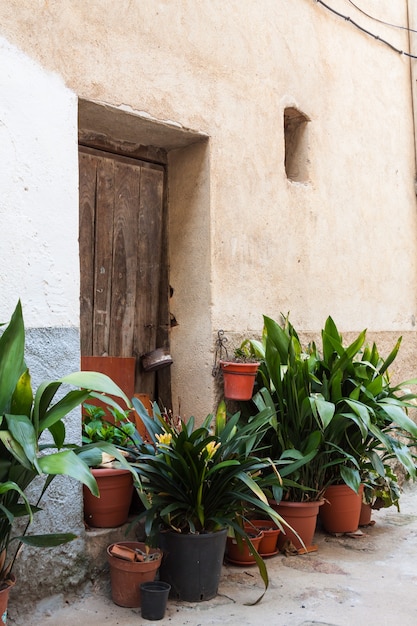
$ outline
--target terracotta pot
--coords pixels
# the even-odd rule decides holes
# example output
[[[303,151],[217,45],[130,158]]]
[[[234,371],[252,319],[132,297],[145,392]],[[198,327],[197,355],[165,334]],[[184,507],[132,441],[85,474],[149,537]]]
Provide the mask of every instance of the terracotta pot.
[[[224,383],[224,394],[225,398],[233,400],[240,400],[244,401],[249,400],[252,398],[253,389],[258,368],[259,368],[259,363],[243,363],[224,361],[220,361],[220,365],[223,373]]]
[[[332,485],[327,488],[324,493],[325,502],[320,511],[320,519],[325,530],[330,533],[342,533],[355,532],[358,528],[362,501],[363,485],[360,486],[358,494],[346,485]]]
[[[261,556],[271,556],[277,553],[277,545],[278,537],[281,531],[272,520],[250,520],[249,523],[245,524],[245,529],[248,533],[254,527],[264,533],[260,543],[258,551]]]
[[[111,588],[112,599],[114,603],[120,606],[133,608],[141,606],[141,598],[140,585],[145,582],[154,581],[161,562],[162,552],[158,549],[149,548],[149,552],[159,554],[159,558],[151,561],[139,562],[125,560],[112,555],[111,551],[114,546],[126,547],[134,550],[137,549],[143,551],[147,550],[145,544],[141,542],[117,542],[117,544],[111,544],[107,549],[107,557],[110,568]]]
[[[104,528],[112,528],[120,526],[126,522],[128,517],[133,491],[133,480],[131,472],[124,469],[98,468],[91,471],[96,479],[100,493],[100,497],[93,496],[87,487],[83,485],[84,507],[84,518],[86,523],[90,526]]]
[[[252,565],[256,563],[252,550],[246,540],[242,537],[241,545],[239,545],[236,538],[232,537],[227,537],[226,548],[226,557],[229,562],[238,565]],[[259,552],[259,548],[263,537],[263,532],[259,530],[257,535],[251,536],[250,532],[246,531],[255,549]]]
[[[312,548],[318,513],[324,501],[294,502],[287,502],[282,501],[278,503],[274,501],[269,501],[272,507],[291,527],[295,532],[285,526],[283,531],[278,537],[277,546],[280,551],[287,542],[291,542],[296,549],[301,552],[308,551]]]
[[[361,508],[359,520],[359,524],[358,522],[359,527],[368,525],[371,523],[372,513],[372,509],[370,504],[367,504],[363,502],[361,504]]]
[[[10,574],[8,584],[5,588],[0,591],[0,624],[7,624],[7,614],[9,595],[11,588],[15,585],[16,581],[14,574]]]

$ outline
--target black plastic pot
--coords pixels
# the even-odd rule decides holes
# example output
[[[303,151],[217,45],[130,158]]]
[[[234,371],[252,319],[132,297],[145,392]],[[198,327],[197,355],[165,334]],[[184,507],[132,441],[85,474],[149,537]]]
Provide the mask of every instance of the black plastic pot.
[[[171,587],[168,583],[161,581],[153,581],[140,584],[141,598],[141,614],[142,618],[153,621],[163,619],[165,613],[169,592]]]
[[[224,555],[227,535],[227,528],[218,532],[201,534],[181,534],[169,531],[161,532],[159,544],[163,552],[162,562],[160,568],[160,580],[167,582],[171,585],[170,597],[183,601],[194,602],[209,600],[217,595]]]

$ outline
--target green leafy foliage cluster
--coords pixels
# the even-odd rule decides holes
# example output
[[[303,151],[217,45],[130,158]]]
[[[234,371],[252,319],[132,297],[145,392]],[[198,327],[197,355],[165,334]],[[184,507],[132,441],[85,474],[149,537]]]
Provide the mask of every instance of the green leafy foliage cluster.
[[[141,484],[140,493],[145,509],[139,517],[145,521],[145,532],[152,542],[163,529],[181,533],[208,533],[227,527],[232,531],[240,542],[244,539],[252,545],[244,528],[245,512],[248,508],[274,520],[281,529],[286,523],[269,505],[264,491],[263,474],[267,468],[274,469],[271,460],[259,457],[255,452],[268,427],[263,419],[255,419],[249,424],[241,423],[239,412],[227,419],[224,401],[220,404],[216,415],[208,415],[201,426],[196,427],[194,418],[184,421],[161,412],[155,403],[151,418],[142,403],[134,398],[133,405],[143,421],[148,433],[149,442],[141,441],[131,462],[138,474]],[[254,548],[254,554],[262,576],[267,586],[267,571],[264,563]],[[276,474],[274,481],[279,482],[279,478]]]
[[[67,475],[85,484],[94,494],[98,495],[97,484],[87,465],[77,454],[76,446],[66,443],[64,418],[74,409],[90,398],[98,398],[115,407],[119,406],[111,397],[120,397],[130,406],[129,400],[115,383],[105,375],[94,372],[76,372],[58,379],[41,383],[35,393],[32,389],[30,373],[24,361],[25,333],[21,305],[19,301],[10,320],[0,338],[0,585],[8,579],[20,543],[41,547],[58,545],[75,538],[70,532],[44,535],[29,535],[27,532],[34,515],[39,509],[40,500],[56,475]],[[43,482],[40,495],[35,504],[29,501],[27,490],[36,477]],[[15,518],[26,517],[27,524],[23,533],[12,538],[12,531]],[[56,395],[64,384],[70,390],[57,400]],[[49,433],[48,443],[43,443],[45,433]]]
[[[275,497],[296,500],[319,499],[328,484],[344,482],[357,492],[365,472],[370,468],[382,479],[386,479],[390,461],[398,462],[411,480],[416,478],[416,460],[417,426],[407,413],[415,406],[416,394],[409,392],[408,386],[417,384],[417,378],[397,385],[391,385],[388,369],[397,356],[401,342],[400,338],[386,359],[381,357],[375,344],[366,345],[366,331],[362,331],[347,347],[332,318],[328,317],[321,334],[322,344],[320,351],[314,342],[303,346],[295,329],[285,316],[281,325],[265,315],[262,341],[250,341],[252,350],[261,360],[258,376],[258,391],[244,409],[251,419],[262,415],[271,425],[263,440],[264,452],[275,460],[283,479],[283,486],[275,488]]]
[[[92,404],[84,403],[83,408],[83,419],[82,442],[88,444],[103,441],[111,443],[118,447],[126,447],[135,435],[136,429],[134,423],[129,420],[129,415],[130,411],[121,411],[112,407],[106,407],[106,409],[101,406]]]

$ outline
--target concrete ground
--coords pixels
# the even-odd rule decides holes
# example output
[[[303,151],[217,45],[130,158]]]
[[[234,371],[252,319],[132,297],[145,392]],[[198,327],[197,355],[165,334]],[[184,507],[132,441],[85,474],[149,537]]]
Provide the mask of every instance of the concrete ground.
[[[401,513],[392,508],[373,513],[374,525],[363,529],[359,537],[330,536],[318,530],[315,537],[317,552],[301,556],[277,555],[267,560],[270,582],[270,586],[261,602],[253,607],[246,604],[256,600],[263,588],[256,567],[240,567],[224,565],[218,596],[213,600],[201,603],[185,603],[169,600],[165,617],[158,622],[162,626],[213,626],[219,624],[226,626],[352,626],[398,626],[417,626],[417,486],[407,488],[401,498]],[[37,612],[26,621],[27,626],[71,626],[75,624],[93,626],[130,626],[152,623],[141,618],[140,609],[127,609],[116,606],[111,602],[109,585],[100,581],[84,590],[77,598],[53,598],[38,605]]]

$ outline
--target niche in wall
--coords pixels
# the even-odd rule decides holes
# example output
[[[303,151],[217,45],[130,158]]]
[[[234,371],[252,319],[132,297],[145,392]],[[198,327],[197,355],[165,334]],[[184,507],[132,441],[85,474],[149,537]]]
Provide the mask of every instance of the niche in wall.
[[[310,120],[307,116],[294,107],[287,107],[284,111],[284,127],[285,149],[285,169],[287,178],[291,181],[296,182],[308,182],[308,167],[309,163],[308,156],[308,132],[307,127]]]

